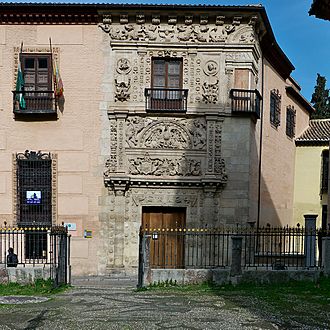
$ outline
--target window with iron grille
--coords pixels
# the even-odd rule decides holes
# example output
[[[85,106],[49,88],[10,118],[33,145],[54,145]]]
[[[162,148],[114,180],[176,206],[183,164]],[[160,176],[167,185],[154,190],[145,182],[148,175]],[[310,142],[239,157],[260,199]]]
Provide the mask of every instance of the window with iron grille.
[[[289,106],[287,107],[286,118],[286,135],[291,138],[294,138],[295,134],[296,111],[295,111],[293,107]]]
[[[277,128],[280,124],[281,104],[281,96],[279,93],[279,91],[274,89],[274,90],[271,91],[270,96],[270,120],[271,124]]]
[[[31,151],[27,151],[24,153],[18,153],[16,156],[16,161],[17,167],[16,171],[17,187],[17,225],[22,226],[48,226],[52,224],[52,161],[50,153],[44,153]]]
[[[323,194],[328,192],[328,180],[329,162],[329,150],[323,150],[322,155],[322,164],[321,183],[321,192],[319,193]]]

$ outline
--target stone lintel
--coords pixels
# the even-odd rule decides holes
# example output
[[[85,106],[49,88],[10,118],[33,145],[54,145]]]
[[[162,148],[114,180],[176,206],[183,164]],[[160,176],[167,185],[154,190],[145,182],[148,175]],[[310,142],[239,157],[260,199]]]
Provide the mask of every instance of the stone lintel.
[[[215,179],[210,181],[203,179],[197,179],[195,178],[191,179],[187,178],[183,179],[173,179],[169,180],[159,179],[134,178],[134,179],[127,177],[116,177],[112,176],[105,179],[105,185],[110,189],[115,191],[120,191],[125,193],[130,188],[149,188],[153,187],[162,188],[171,188],[175,187],[180,188],[200,188],[205,190],[205,192],[211,192],[215,193],[219,188],[222,188],[225,183],[223,180]]]

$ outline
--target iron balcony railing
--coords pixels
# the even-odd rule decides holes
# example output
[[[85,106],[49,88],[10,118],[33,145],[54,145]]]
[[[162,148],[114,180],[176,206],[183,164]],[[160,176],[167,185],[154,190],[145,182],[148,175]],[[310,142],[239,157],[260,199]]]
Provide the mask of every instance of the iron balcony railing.
[[[175,89],[153,88],[146,88],[145,93],[146,111],[151,112],[187,112],[187,105],[188,89]]]
[[[13,91],[13,110],[15,114],[56,114],[57,110],[57,100],[55,96],[54,91]]]
[[[260,116],[260,112],[262,96],[260,94],[258,90],[233,89],[232,88],[230,92],[231,104],[232,112],[237,113],[249,113],[255,115],[259,120]]]

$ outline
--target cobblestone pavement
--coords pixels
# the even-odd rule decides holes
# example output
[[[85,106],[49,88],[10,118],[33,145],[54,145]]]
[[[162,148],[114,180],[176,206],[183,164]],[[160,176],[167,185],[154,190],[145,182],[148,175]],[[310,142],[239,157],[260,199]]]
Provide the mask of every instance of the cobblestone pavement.
[[[199,295],[192,293],[155,292],[157,291],[135,292],[132,282],[99,281],[92,283],[88,281],[79,283],[72,289],[45,302],[14,305],[0,305],[0,329],[82,329],[184,329],[278,329],[277,326],[246,309],[236,306],[220,297],[209,295]]]

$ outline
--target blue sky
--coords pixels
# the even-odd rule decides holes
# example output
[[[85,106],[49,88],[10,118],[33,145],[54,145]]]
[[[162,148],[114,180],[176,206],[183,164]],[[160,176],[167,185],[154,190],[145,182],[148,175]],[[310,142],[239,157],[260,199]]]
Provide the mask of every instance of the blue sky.
[[[83,3],[121,3],[152,4],[196,4],[231,5],[261,4],[265,6],[270,21],[276,38],[278,43],[296,68],[292,75],[302,87],[302,93],[309,101],[314,90],[317,72],[325,76],[328,80],[328,85],[330,88],[330,21],[324,21],[308,15],[311,4],[313,0],[258,0],[254,1],[248,0],[208,0],[200,1],[178,0],[173,1],[169,0],[156,1],[128,0],[124,1],[86,0],[79,1],[71,0],[54,1],[30,0],[29,2],[50,2],[54,3],[58,2]],[[23,1],[5,1],[3,2],[21,2]]]

